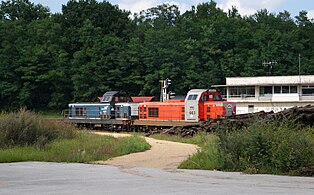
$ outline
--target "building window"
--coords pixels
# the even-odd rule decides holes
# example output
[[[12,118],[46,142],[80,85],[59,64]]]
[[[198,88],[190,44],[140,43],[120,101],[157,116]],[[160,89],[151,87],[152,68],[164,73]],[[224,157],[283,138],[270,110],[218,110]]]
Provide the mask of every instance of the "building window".
[[[314,86],[302,86],[302,96],[314,96]]]
[[[274,93],[277,94],[286,94],[297,93],[297,86],[274,86]]]
[[[289,86],[282,86],[282,93],[290,93],[289,90]]]
[[[265,96],[274,94],[273,93],[273,87],[271,86],[260,86],[260,91],[259,89],[260,93],[260,96]]]
[[[290,93],[297,93],[297,86],[290,86]]]
[[[254,111],[254,105],[248,105],[248,111],[249,113],[253,113]]]
[[[157,108],[148,108],[148,116],[150,117],[154,117],[158,118],[159,114],[158,111],[159,113],[159,109]]]
[[[246,87],[230,87],[230,93],[229,97],[255,97],[255,87],[253,86],[248,86]]]
[[[274,93],[279,94],[281,93],[281,86],[275,86],[274,89]]]

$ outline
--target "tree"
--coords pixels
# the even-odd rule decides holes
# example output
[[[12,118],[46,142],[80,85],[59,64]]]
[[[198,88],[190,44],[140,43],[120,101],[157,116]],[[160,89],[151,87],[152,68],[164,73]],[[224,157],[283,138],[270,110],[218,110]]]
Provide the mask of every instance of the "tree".
[[[5,1],[2,1],[0,7],[0,12],[2,20],[12,20],[10,21],[22,20],[28,23],[34,20],[38,20],[46,18],[50,15],[48,7],[45,7],[40,4],[35,5],[28,0],[9,0]]]
[[[268,74],[268,67],[263,66],[263,62],[278,61],[271,74],[276,75],[289,75],[298,74],[298,56],[301,55],[301,74],[314,74],[314,27],[313,20],[309,20],[306,11],[301,11],[294,21],[289,12],[269,13],[266,9],[258,11],[254,15],[242,17],[236,8],[232,7],[227,13],[220,9],[214,1],[198,4],[181,15],[176,5],[164,4],[145,10],[131,18],[129,12],[122,10],[108,2],[99,2],[95,0],[70,0],[62,9],[64,13],[56,14],[50,14],[49,9],[39,4],[35,5],[28,0],[12,0],[0,2],[0,109],[12,109],[24,106],[36,109],[50,108],[57,109],[63,108],[71,101],[93,101],[108,90],[124,90],[133,95],[152,95],[159,96],[160,89],[159,80],[169,78],[173,80],[170,90],[182,95],[192,88],[206,88],[214,84],[222,84],[225,77],[236,76],[263,76]]]
[[[119,90],[122,86],[122,74],[120,68],[121,53],[124,47],[122,39],[115,36],[111,36],[109,35],[103,36],[99,27],[94,27],[90,21],[86,20],[83,26],[79,30],[79,42],[82,46],[79,51],[75,52],[72,61],[72,70],[73,74],[72,78],[73,84],[73,96],[75,101],[95,101],[97,97],[101,95],[108,90]]]
[[[0,53],[0,106],[1,109],[7,109],[19,107],[20,103],[17,98],[19,93],[20,86],[21,86],[18,75],[16,74],[16,70],[19,66],[18,58],[19,54],[18,49],[16,44],[17,40],[16,40],[18,36],[23,36],[23,29],[19,26],[14,24],[17,22],[0,22],[0,38],[1,42]]]

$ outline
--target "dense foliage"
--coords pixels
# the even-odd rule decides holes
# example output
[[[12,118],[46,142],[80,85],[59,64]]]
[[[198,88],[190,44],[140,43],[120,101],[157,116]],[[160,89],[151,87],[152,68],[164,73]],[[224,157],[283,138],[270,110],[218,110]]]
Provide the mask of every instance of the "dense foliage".
[[[99,2],[95,0],[71,0],[62,7],[62,13],[50,14],[49,8],[34,4],[27,0],[10,0],[0,2],[0,110],[8,110],[25,106],[30,109],[40,109],[44,108],[55,109],[65,108],[68,102],[75,101],[93,101],[108,90],[126,90],[132,95],[158,95],[160,79],[170,78],[174,81],[172,86],[177,94],[184,94],[191,88],[206,88],[213,84],[222,84],[226,76],[253,76],[269,74],[270,67],[264,67],[263,62],[275,60],[279,63],[272,69],[272,75],[286,75],[299,74],[298,57],[301,53],[302,61],[301,74],[314,74],[314,23],[307,18],[307,13],[302,11],[293,19],[287,11],[274,14],[262,9],[255,14],[247,17],[242,17],[235,8],[226,13],[218,7],[214,1],[197,5],[184,13],[180,13],[178,7],[166,4],[151,8],[133,16],[128,12],[106,2]]]

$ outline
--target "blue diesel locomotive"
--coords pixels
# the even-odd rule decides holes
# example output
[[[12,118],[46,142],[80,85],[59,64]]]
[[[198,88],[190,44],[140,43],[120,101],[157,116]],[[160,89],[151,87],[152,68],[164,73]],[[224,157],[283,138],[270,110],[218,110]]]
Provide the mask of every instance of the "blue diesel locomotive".
[[[101,127],[109,128],[113,128],[117,129],[118,128],[129,129],[132,121],[132,113],[131,108],[135,106],[137,108],[138,104],[133,106],[131,97],[125,92],[119,91],[108,91],[103,95],[100,103],[73,103],[69,104],[69,110],[66,117],[66,121],[79,125],[77,126],[93,127],[97,124],[102,126]]]

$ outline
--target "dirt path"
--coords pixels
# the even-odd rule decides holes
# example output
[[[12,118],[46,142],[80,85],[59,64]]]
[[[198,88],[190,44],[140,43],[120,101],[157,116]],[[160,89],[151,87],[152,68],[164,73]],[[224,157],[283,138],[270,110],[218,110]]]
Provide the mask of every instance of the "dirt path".
[[[123,168],[146,167],[153,168],[172,169],[176,169],[182,161],[186,160],[189,156],[197,152],[198,148],[196,145],[173,142],[161,140],[157,140],[152,138],[145,137],[145,140],[152,146],[150,150],[144,152],[136,153],[110,159],[106,161],[97,161],[96,164],[102,164],[118,166]],[[129,134],[107,133],[105,132],[96,132],[96,134],[103,135],[108,135],[116,137],[127,136],[132,136]]]

